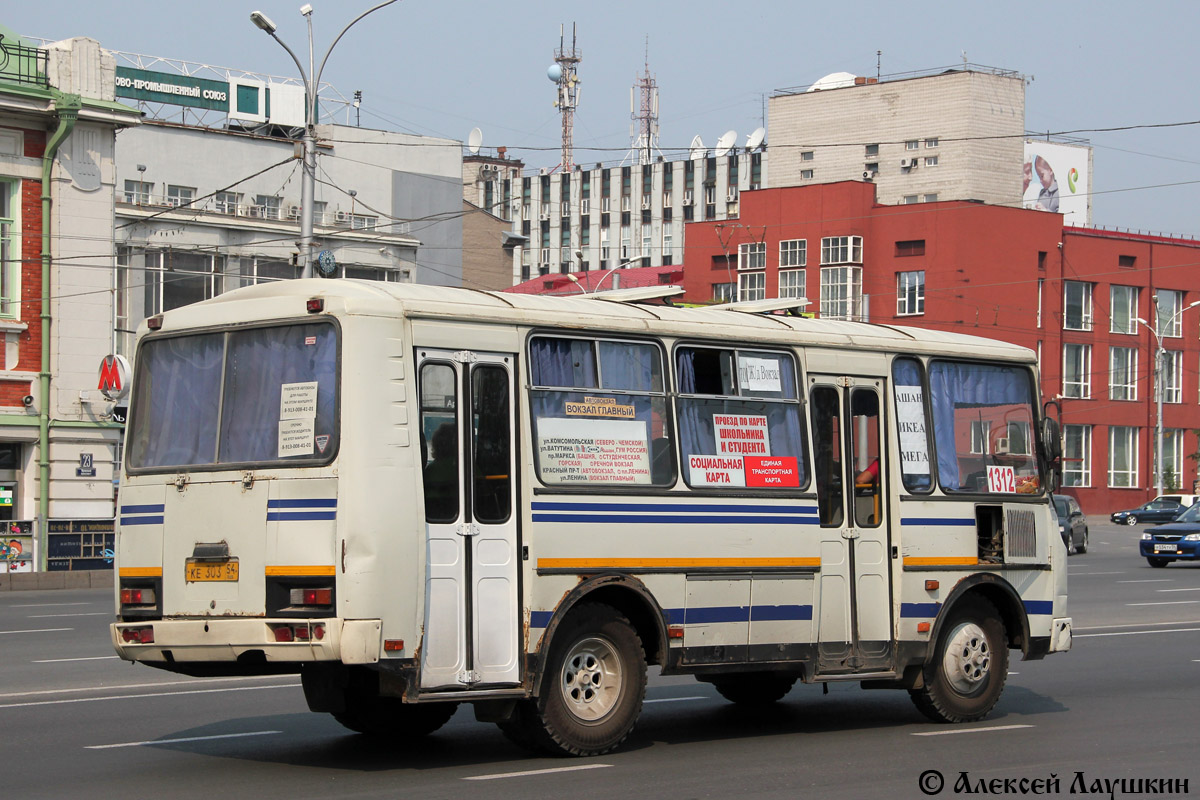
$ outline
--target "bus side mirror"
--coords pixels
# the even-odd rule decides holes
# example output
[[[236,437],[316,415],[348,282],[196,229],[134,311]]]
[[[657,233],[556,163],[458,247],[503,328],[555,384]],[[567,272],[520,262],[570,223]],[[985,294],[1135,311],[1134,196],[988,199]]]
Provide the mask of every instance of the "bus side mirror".
[[[1049,473],[1048,478],[1051,484],[1048,488],[1050,492],[1057,490],[1061,483],[1061,475],[1062,467],[1061,463],[1062,449],[1061,430],[1057,420],[1050,417],[1043,417],[1041,424],[1041,439],[1042,447]]]

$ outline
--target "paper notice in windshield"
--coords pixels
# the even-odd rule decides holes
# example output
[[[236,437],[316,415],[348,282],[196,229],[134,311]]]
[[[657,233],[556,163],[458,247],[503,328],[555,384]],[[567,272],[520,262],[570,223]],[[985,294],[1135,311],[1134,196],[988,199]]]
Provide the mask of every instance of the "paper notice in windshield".
[[[712,417],[717,454],[722,456],[739,455],[770,456],[771,454],[767,417],[759,415],[735,415],[717,414]]]
[[[281,391],[280,420],[315,418],[318,388],[318,382],[313,382],[282,384]]]
[[[930,469],[923,399],[923,388],[918,385],[904,385],[896,384],[895,389],[895,400],[902,468],[906,475],[930,475]]]
[[[587,483],[651,484],[649,449],[645,421],[631,420],[538,418],[537,425],[539,465],[545,482],[558,484]]]
[[[307,419],[300,419],[280,420],[278,435],[278,457],[282,458],[313,454],[313,448],[315,421],[312,417]]]
[[[782,391],[781,384],[780,361],[776,359],[767,359],[743,356],[738,356],[738,369],[739,385],[742,390],[754,392],[763,392],[776,393]]]

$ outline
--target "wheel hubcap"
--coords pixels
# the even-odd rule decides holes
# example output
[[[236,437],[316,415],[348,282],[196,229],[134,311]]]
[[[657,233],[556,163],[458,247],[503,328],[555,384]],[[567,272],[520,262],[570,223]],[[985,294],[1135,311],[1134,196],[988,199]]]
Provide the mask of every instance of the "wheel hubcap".
[[[601,637],[591,637],[577,642],[566,656],[560,677],[562,694],[566,706],[576,718],[584,722],[597,722],[613,710],[620,698],[623,670],[623,665],[614,644]]]
[[[952,688],[960,694],[969,695],[979,688],[987,679],[990,671],[991,652],[985,633],[976,623],[961,623],[953,629],[947,643],[943,660],[943,671]]]

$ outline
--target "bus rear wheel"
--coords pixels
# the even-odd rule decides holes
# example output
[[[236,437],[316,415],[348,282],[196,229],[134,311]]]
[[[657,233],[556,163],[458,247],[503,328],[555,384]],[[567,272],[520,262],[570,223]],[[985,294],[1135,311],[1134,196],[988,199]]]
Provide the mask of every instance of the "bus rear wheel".
[[[374,696],[347,692],[344,711],[331,713],[335,720],[350,730],[371,736],[399,741],[416,741],[439,729],[452,717],[457,708],[458,703],[446,702],[419,704],[405,704],[399,698]]]
[[[539,698],[519,704],[513,720],[501,726],[507,736],[518,744],[535,747],[556,755],[593,756],[609,752],[621,744],[632,730],[640,714],[646,686],[646,661],[640,638],[628,620],[616,609],[604,604],[588,603],[573,610],[564,620],[551,643]]]
[[[934,660],[924,667],[923,687],[909,691],[914,704],[927,717],[936,722],[967,722],[982,719],[994,708],[1004,688],[1008,669],[1008,653],[1005,631],[995,607],[985,599],[975,597],[965,599],[956,604],[940,635]]]
[[[756,674],[742,674],[719,678],[712,681],[714,688],[726,699],[736,704],[748,706],[763,706],[772,704],[780,700],[789,693],[796,681],[796,676],[760,673]]]

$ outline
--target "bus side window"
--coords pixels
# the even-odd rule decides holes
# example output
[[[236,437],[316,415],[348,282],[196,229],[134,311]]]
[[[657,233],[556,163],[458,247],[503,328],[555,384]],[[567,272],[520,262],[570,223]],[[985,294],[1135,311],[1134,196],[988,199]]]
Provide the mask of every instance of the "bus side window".
[[[422,366],[420,377],[421,431],[427,442],[426,462],[422,465],[426,521],[433,523],[455,522],[459,513],[459,465],[460,447],[458,439],[456,374],[452,366],[434,363]]]
[[[867,527],[877,527],[881,521],[881,475],[879,421],[879,397],[875,390],[868,388],[854,388],[851,392],[851,419],[850,432],[852,439],[852,452],[856,477],[854,491],[854,511],[856,525]]]
[[[836,388],[819,386],[814,388],[811,395],[814,456],[814,473],[817,493],[820,524],[824,527],[837,527],[843,523],[843,471],[841,451],[840,396]]]

